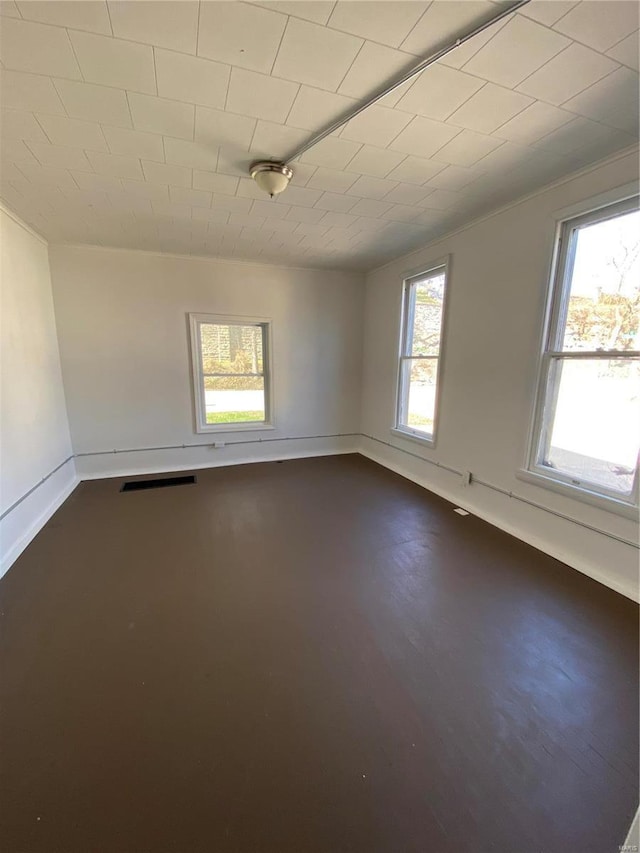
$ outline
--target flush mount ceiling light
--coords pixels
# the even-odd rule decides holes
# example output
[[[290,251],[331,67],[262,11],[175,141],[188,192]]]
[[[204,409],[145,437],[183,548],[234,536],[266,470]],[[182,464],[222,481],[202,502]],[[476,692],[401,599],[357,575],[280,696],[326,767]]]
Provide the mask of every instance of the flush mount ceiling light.
[[[283,192],[287,187],[293,175],[293,170],[283,162],[275,161],[256,161],[250,165],[250,172],[251,176],[256,182],[260,189],[267,193],[273,198],[273,196]]]

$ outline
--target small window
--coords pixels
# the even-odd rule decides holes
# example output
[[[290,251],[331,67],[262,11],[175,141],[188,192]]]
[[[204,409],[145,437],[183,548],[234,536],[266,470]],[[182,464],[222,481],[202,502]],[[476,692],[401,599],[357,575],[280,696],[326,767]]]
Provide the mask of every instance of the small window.
[[[440,265],[421,274],[405,280],[404,284],[396,428],[399,432],[433,443],[435,438],[438,402],[438,389],[445,293],[447,280],[447,265]]]
[[[192,314],[190,318],[197,431],[202,432],[266,428],[271,426],[270,385],[269,367],[270,325],[268,321]]]
[[[580,490],[605,500],[612,509],[615,502],[637,506],[640,409],[640,214],[637,197],[567,221],[560,226],[550,317],[542,360],[540,383],[528,470],[567,487],[580,497]]]

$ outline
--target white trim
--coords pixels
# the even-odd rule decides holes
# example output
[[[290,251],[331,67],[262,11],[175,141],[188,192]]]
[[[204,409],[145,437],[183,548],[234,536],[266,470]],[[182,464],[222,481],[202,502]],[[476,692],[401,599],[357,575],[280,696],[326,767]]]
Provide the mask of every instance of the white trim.
[[[638,507],[627,501],[607,496],[591,490],[583,486],[577,486],[554,477],[548,476],[538,470],[520,469],[515,472],[518,479],[559,493],[574,499],[597,507],[603,510],[635,520],[638,520]]]
[[[15,542],[6,553],[2,555],[0,562],[0,578],[4,575],[54,514],[74,491],[82,480],[75,474],[73,480],[64,487],[53,500],[36,518],[29,526],[19,540]],[[9,513],[6,518],[10,517]]]
[[[418,476],[405,466],[387,460],[380,455],[361,446],[357,452],[369,459],[415,483],[425,489],[438,495],[453,504],[480,518],[495,527],[509,534],[599,582],[622,595],[640,603],[640,590],[636,588],[631,589],[603,572],[599,568],[576,559],[575,555],[549,544],[547,541],[521,528],[506,522],[501,514],[488,513],[474,505],[460,499],[460,494],[451,489],[446,489],[433,484],[425,478]],[[402,450],[391,448],[400,452]]]
[[[6,206],[6,204],[0,200],[0,210],[4,213],[27,232],[48,247],[49,243],[46,238],[29,225],[14,212]]]
[[[640,145],[636,143],[615,153],[604,159],[557,179],[542,187],[508,203],[496,209],[487,212],[441,235],[437,235],[422,246],[407,253],[395,257],[381,265],[365,271],[367,275],[373,274],[393,265],[403,258],[409,258],[422,252],[479,224],[503,213],[553,189],[580,178],[633,154],[637,154],[640,149]]]
[[[392,434],[404,439],[415,441],[422,445],[425,445],[431,448],[435,448],[435,439],[426,434],[420,434],[418,430],[414,431],[407,427],[399,427],[392,427],[390,431]]]
[[[272,345],[272,323],[270,319],[232,315],[223,315],[200,313],[188,313],[192,367],[192,386],[194,402],[194,422],[195,432],[199,434],[253,431],[261,431],[274,429],[273,412]],[[204,388],[204,379],[202,364],[200,329],[201,324],[252,326],[260,326],[262,330],[262,353],[263,369],[262,373],[265,415],[264,421],[211,424],[206,423]]]

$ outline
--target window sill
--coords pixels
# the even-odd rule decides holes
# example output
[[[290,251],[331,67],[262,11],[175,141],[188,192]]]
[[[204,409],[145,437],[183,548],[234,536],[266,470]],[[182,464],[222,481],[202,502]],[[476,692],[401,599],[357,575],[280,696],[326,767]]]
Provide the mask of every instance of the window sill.
[[[199,434],[235,432],[256,431],[263,431],[276,429],[274,425],[262,422],[256,423],[234,423],[210,425],[204,426],[198,425],[195,431]]]
[[[604,510],[636,521],[638,517],[638,507],[626,501],[607,496],[580,486],[575,486],[538,472],[525,469],[516,470],[516,476],[519,480],[530,483]]]
[[[405,439],[414,441],[420,444],[429,446],[430,447],[435,447],[435,437],[429,437],[428,435],[419,433],[396,427],[392,427],[390,432],[394,435]]]

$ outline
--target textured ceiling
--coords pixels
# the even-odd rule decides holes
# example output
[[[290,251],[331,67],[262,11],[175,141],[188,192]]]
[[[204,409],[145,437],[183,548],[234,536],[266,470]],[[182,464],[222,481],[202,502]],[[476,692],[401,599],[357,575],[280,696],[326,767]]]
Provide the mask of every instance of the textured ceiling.
[[[311,266],[370,269],[479,214],[638,141],[638,4],[632,0],[534,1],[454,51],[303,155],[287,192],[271,202],[247,176],[248,163],[259,157],[281,158],[363,98],[453,36],[497,12],[499,3],[440,0],[432,2],[204,2],[1,0],[1,195],[5,203],[50,241],[93,244]]]

